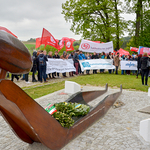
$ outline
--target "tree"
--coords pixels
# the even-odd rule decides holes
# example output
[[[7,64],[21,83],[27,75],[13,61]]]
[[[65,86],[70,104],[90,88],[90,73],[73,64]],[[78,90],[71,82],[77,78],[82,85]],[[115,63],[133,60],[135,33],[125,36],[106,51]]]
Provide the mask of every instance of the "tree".
[[[26,42],[36,42],[36,39],[31,38]]]
[[[148,10],[143,13],[142,23],[142,27],[141,31],[139,35],[139,40],[140,38],[139,42],[139,46],[141,46],[150,47],[150,10]]]
[[[145,34],[144,36],[144,31],[143,31],[145,27],[143,27],[147,24],[144,24],[144,18],[145,20],[144,16],[146,15],[144,15],[147,10],[149,6],[149,2],[150,4],[149,0],[124,0],[126,1],[126,5],[129,6],[131,2],[131,7],[128,8],[133,11],[129,11],[129,13],[135,13],[136,15],[135,23],[134,21],[132,26],[134,30],[130,31],[133,33],[133,37],[131,42],[132,46],[138,47],[139,45],[140,47],[141,41],[144,38]]]
[[[115,48],[116,46],[118,50],[119,48],[119,40],[121,35],[123,35],[123,29],[125,29],[127,24],[126,24],[120,16],[121,10],[118,10],[118,5],[120,5],[120,4],[119,0],[71,0],[67,0],[66,2],[62,4],[62,10],[63,8],[62,15],[63,13],[66,20],[66,21],[70,21],[72,22],[71,29],[74,33],[83,35],[82,36],[82,37],[90,40],[94,40],[99,41],[108,42],[112,40],[115,42]]]

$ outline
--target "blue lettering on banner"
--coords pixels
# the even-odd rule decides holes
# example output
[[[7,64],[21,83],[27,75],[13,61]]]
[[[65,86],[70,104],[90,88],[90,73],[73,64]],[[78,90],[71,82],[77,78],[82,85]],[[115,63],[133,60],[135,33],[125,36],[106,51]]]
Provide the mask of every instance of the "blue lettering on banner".
[[[88,63],[90,62],[82,62],[82,64],[84,68],[86,67],[90,67],[92,66]]]
[[[130,62],[131,63],[127,63],[126,66],[132,67],[130,66],[135,66],[135,64],[134,64]]]

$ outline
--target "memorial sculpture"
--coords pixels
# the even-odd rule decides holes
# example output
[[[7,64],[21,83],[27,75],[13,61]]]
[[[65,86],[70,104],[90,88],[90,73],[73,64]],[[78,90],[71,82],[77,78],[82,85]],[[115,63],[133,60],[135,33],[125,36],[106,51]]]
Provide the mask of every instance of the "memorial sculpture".
[[[96,121],[100,118],[104,116],[122,92],[122,87],[120,87],[120,91],[107,96],[94,107],[90,107],[90,112],[85,116],[78,118],[75,122],[73,126],[68,129],[61,126],[59,122],[48,113],[48,112],[29,96],[19,87],[16,84],[9,80],[6,80],[5,78],[7,71],[13,73],[17,73],[21,74],[29,72],[32,66],[31,56],[26,47],[15,37],[6,32],[0,31],[0,92],[0,111],[2,116],[5,120],[11,127],[14,133],[22,140],[30,144],[34,142],[39,142],[43,144],[49,148],[53,150],[57,150],[63,147],[80,134],[89,127]],[[106,92],[108,88],[107,83],[105,90],[92,91],[82,92],[78,92],[74,94],[65,101],[67,102],[75,102],[87,105],[91,101],[100,96]]]

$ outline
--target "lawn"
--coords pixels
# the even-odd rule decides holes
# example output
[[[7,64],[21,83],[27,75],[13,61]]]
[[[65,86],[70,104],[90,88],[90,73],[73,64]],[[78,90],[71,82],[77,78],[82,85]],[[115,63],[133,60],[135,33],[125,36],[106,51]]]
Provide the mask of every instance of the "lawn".
[[[32,54],[33,50],[34,48],[35,50],[35,43],[23,42],[23,43],[28,49],[31,54]]]
[[[124,75],[118,74],[120,75],[113,74],[103,73],[105,74],[100,74],[84,75],[71,78],[66,79],[66,80],[73,81],[81,85],[101,86],[105,86],[106,83],[108,83],[108,86],[114,88],[120,88],[121,83],[124,90],[125,89],[141,91],[147,92],[148,90],[148,86],[143,86],[141,82],[141,78],[140,74],[138,80],[135,75]],[[51,82],[47,82],[50,83],[47,85],[43,84],[43,86],[37,87],[32,86],[27,89],[25,89],[23,88],[27,94],[31,96],[31,97],[35,99],[36,98],[49,94],[64,88],[65,86],[65,81],[61,81],[63,82],[59,82],[51,84]],[[150,85],[150,80],[149,83],[148,81],[149,85]]]

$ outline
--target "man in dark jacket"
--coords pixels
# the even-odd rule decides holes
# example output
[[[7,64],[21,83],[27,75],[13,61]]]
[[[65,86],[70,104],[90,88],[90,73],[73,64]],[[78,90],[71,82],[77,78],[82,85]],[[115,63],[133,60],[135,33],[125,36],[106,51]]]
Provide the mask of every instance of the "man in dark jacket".
[[[46,80],[46,61],[48,61],[47,57],[43,54],[43,51],[40,51],[40,53],[37,59],[39,63],[39,68],[40,78],[40,82],[42,82],[42,77],[44,80],[44,82],[48,82]]]
[[[145,77],[145,85],[148,86],[147,81],[148,83],[148,81],[149,67],[147,66],[149,59],[148,54],[146,53],[144,53],[141,59],[141,72],[142,76],[141,77],[142,81],[142,85],[144,85],[144,75]]]
[[[98,55],[97,55],[95,51],[93,55],[92,54],[92,59],[99,59]],[[93,74],[97,74],[97,70],[94,69],[93,72]]]
[[[79,53],[79,49],[78,51],[77,49],[73,57],[74,65],[75,63],[76,73],[74,74],[78,75],[79,62],[79,56],[78,58]]]

